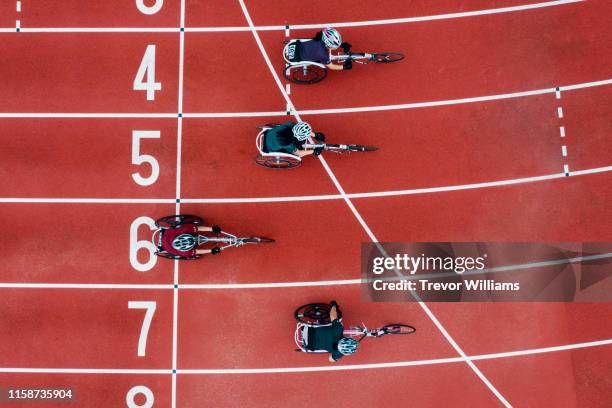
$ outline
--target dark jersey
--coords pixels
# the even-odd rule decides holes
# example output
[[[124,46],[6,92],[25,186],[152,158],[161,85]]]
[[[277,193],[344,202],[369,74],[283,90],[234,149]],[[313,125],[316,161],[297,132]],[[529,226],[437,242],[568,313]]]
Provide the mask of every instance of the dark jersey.
[[[331,60],[330,55],[328,50],[322,41],[312,40],[308,41],[299,43],[299,53],[301,61],[310,61],[320,63],[326,65],[330,64]]]
[[[279,152],[292,154],[302,147],[303,143],[297,140],[294,136],[292,130],[295,123],[288,121],[265,132],[264,141],[264,152]]]
[[[332,358],[336,361],[344,356],[337,349],[338,342],[343,336],[343,327],[340,321],[338,319],[332,322],[331,326],[318,327],[310,330],[313,332],[311,339],[313,347],[318,350],[325,350],[331,353]]]

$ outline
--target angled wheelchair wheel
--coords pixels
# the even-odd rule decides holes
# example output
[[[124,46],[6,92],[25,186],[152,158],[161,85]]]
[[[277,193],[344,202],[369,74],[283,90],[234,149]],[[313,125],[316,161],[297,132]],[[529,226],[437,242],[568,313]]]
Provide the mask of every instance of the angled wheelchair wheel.
[[[154,254],[160,257],[173,260],[191,260],[198,259],[202,257],[202,255],[195,255],[191,257],[187,257],[175,255],[165,252],[161,252],[159,251]]]
[[[404,55],[400,53],[381,53],[379,54],[373,54],[373,60],[378,63],[390,63],[399,61],[404,59]]]
[[[348,145],[347,147],[349,151],[360,152],[377,151],[378,149],[378,147],[369,146],[357,145]]]
[[[321,67],[317,65],[301,65],[297,66],[293,65],[290,65],[285,68],[284,74],[285,78],[290,81],[297,84],[314,84],[319,82],[323,80],[327,75],[327,69]]]
[[[386,334],[399,334],[403,335],[410,334],[414,333],[417,330],[413,326],[401,324],[392,324],[382,327],[382,329],[385,333]]]
[[[273,243],[276,241],[273,239],[262,237],[248,237],[243,239],[244,244],[250,244],[269,243]]]
[[[256,163],[264,167],[275,169],[286,169],[293,168],[297,167],[301,165],[301,161],[299,158],[279,156],[266,156],[260,155],[255,158]]]
[[[294,312],[294,316],[297,321],[309,325],[326,325],[331,323],[330,316],[330,312],[332,307],[330,304],[318,303],[314,303],[301,306]],[[342,318],[342,312],[337,308],[338,318]]]
[[[168,216],[161,218],[156,221],[156,226],[163,228],[174,228],[180,225],[185,224],[189,224],[202,225],[204,221],[200,217],[193,215],[183,214],[185,215],[176,215]]]

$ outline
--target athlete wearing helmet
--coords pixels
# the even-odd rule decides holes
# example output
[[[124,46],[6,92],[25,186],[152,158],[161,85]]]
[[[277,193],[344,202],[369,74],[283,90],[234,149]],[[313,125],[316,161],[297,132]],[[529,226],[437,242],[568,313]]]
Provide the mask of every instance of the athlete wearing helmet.
[[[296,122],[288,121],[280,125],[273,127],[265,131],[263,150],[268,153],[275,152],[279,152],[293,154],[297,156],[302,157],[313,154],[318,155],[322,153],[322,148],[313,149],[304,149],[303,146],[309,137],[312,137],[319,141],[325,141],[323,133],[313,133],[312,127],[306,122]]]
[[[197,234],[201,232],[211,232],[217,234],[221,233],[221,228],[217,226],[212,227],[190,224],[186,224],[173,228],[164,228],[161,232],[161,249],[173,255],[189,258],[197,255],[212,254],[216,254],[220,253],[220,247],[206,248],[198,248]]]
[[[328,27],[316,33],[315,37],[310,41],[301,41],[298,43],[297,54],[299,60],[317,62],[326,65],[326,67],[332,70],[346,70],[352,68],[352,59],[347,59],[343,66],[332,63],[331,58],[331,52],[341,47],[347,53],[350,49],[350,44],[343,42],[340,33],[334,28]]]
[[[330,315],[331,325],[328,326],[318,327],[309,330],[312,334],[312,343],[315,345],[316,349],[325,350],[331,353],[328,361],[335,362],[344,356],[352,354],[357,351],[358,343],[355,339],[347,337],[343,337],[344,328],[338,316],[338,304],[334,301],[330,301],[332,307],[330,311]]]

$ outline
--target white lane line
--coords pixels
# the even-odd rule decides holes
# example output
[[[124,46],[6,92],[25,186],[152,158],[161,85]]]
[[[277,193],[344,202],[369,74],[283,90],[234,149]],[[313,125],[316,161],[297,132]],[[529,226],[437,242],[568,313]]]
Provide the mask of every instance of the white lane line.
[[[300,121],[299,113],[281,83],[280,79],[273,66],[257,32],[254,28],[253,22],[243,0],[238,0],[255,40],[268,67],[278,87],[287,103],[293,110],[293,114],[298,121]],[[328,175],[364,230],[384,255],[385,253],[384,249],[378,242],[378,240],[346,194],[343,188],[332,171],[324,158],[319,156],[319,160],[325,169]],[[415,292],[411,292],[421,307],[438,329],[459,355],[465,358],[466,354],[449,334],[426,304],[419,299]],[[512,407],[509,403],[493,385],[473,362],[468,359],[466,362],[468,365],[505,407]]]
[[[359,370],[385,368],[390,368],[444,364],[461,363],[467,360],[474,361],[492,360],[559,352],[606,346],[612,345],[612,338],[594,341],[569,344],[546,347],[525,349],[503,352],[473,355],[465,357],[453,357],[380,363],[345,365],[335,365],[300,367],[263,368],[208,369],[181,369],[176,372],[180,375],[257,374],[334,371]],[[163,369],[107,369],[85,368],[26,368],[0,367],[0,373],[37,373],[60,374],[160,374],[164,375],[171,374],[173,370]]]
[[[612,344],[612,339],[548,347],[519,350],[510,352],[494,353],[462,357],[455,357],[421,360],[368,364],[342,365],[337,366],[333,365],[322,366],[304,367],[268,368],[240,369],[202,369],[204,370],[192,369],[180,370],[180,374],[255,374],[278,373],[312,372],[357,370],[401,367],[456,363],[471,361],[491,360],[495,359],[515,357],[527,355],[534,355],[555,352],[566,351],[584,348],[604,346]]]
[[[316,29],[332,26],[339,28],[346,27],[356,27],[412,23],[479,16],[524,11],[584,2],[586,0],[558,0],[507,7],[452,13],[424,16],[390,19],[373,20],[349,22],[331,22],[311,24],[293,25],[289,26],[285,25],[255,26],[255,31],[285,31],[288,37],[287,30]],[[175,27],[143,27],[139,28],[131,27],[97,27],[84,27],[80,28],[70,27],[41,27],[37,28],[29,28],[22,30],[27,32],[56,33],[115,33],[174,32],[180,31]],[[185,32],[249,32],[253,28],[246,26],[206,27],[185,27],[182,21]]]
[[[215,284],[179,284],[177,289],[204,290],[253,289],[265,289],[326,286],[357,285],[367,281],[360,279],[347,279],[345,280],[332,280],[284,282]],[[0,288],[21,289],[109,289],[114,290],[121,289],[166,290],[173,289],[175,285],[165,284],[85,284],[63,283],[0,283]],[[612,258],[612,253],[602,253],[600,254],[583,256],[571,258],[542,261],[494,267],[481,270],[466,271],[462,276],[467,276],[514,271],[528,269],[534,269],[552,266],[570,264],[588,261]],[[450,277],[457,277],[456,272],[436,273],[393,277],[379,279],[384,281],[413,280]]]
[[[346,198],[353,199],[388,197],[435,193],[505,186],[559,179],[565,177],[565,172],[546,175],[469,184],[424,188],[357,193],[303,196],[257,197],[233,198],[182,198],[181,203],[203,204],[225,203],[230,204],[253,203],[297,202],[306,201],[339,200]],[[77,203],[86,204],[170,204],[175,203],[175,199],[141,199],[121,198],[117,199],[101,198],[10,198],[0,198],[0,203],[66,203],[73,204]],[[570,176],[580,176],[599,173],[612,172],[612,166],[608,166],[589,169],[571,171]]]
[[[173,284],[94,284],[72,283],[0,283],[0,288],[25,289],[119,289],[128,290],[132,289],[161,290],[166,290],[173,289]]]
[[[0,198],[0,203],[48,203],[52,204],[54,203],[61,204],[59,203],[81,204],[171,204],[175,203],[175,198],[169,199],[162,198],[150,199],[126,198]]]
[[[64,113],[14,113],[8,112],[6,113],[0,113],[0,118],[171,118],[173,119],[177,117],[177,113],[72,113],[68,112]]]
[[[564,126],[561,126],[559,127],[560,137],[565,137],[565,128]]]
[[[37,28],[30,27],[22,29],[23,32],[34,33],[176,33],[180,32],[180,29],[176,27],[153,27],[149,28],[145,27],[125,27],[121,28],[117,27],[101,27],[97,28],[91,27],[74,28],[70,27],[50,27],[46,28],[42,27]]]
[[[438,187],[358,193],[349,193],[344,196],[340,194],[301,196],[261,197],[231,198],[182,198],[181,203],[198,204],[204,204],[225,203],[230,204],[255,203],[296,202],[306,201],[339,200],[346,198],[353,199],[387,197],[435,193],[505,186],[559,179],[565,177],[565,172],[547,175],[469,184]],[[64,203],[73,204],[77,203],[86,204],[170,204],[175,203],[175,199],[140,199],[122,198],[118,199],[98,198],[12,198],[0,198],[0,203],[55,203],[59,204]],[[572,171],[569,175],[580,176],[599,173],[612,172],[612,166]]]
[[[300,110],[301,115],[333,114],[365,112],[372,112],[392,110],[424,108],[460,104],[484,102],[540,95],[556,92],[556,88],[545,88],[535,90],[475,97],[446,100],[431,101],[389,105],[380,105],[359,107]],[[41,113],[22,113],[4,112],[0,114],[0,118],[176,118],[177,113]],[[250,112],[209,112],[205,113],[189,112],[182,113],[184,118],[220,118],[245,117],[286,116],[286,111],[254,111]],[[562,91],[576,90],[594,87],[612,85],[612,79],[582,83],[560,87]]]
[[[564,175],[566,176],[570,176],[571,174],[569,170],[569,166],[568,164],[564,164],[563,169],[564,167]]]
[[[176,177],[175,190],[175,214],[180,214],[181,202],[182,147],[183,115],[184,73],[185,37],[184,28],[185,22],[185,0],[181,0],[180,5],[179,57],[178,94],[177,106],[178,108],[177,131]],[[179,261],[174,259],[173,294],[173,312],[172,335],[172,365],[171,404],[172,408],[176,408],[177,386],[178,335],[179,285]]]
[[[559,88],[556,88],[556,99],[561,99],[561,93]]]
[[[286,86],[286,92],[289,96],[291,93],[291,87],[289,83],[287,83]]]
[[[21,12],[21,1],[17,1],[16,4],[16,12]]]
[[[567,157],[567,148],[564,144],[562,147],[562,155],[563,157]]]
[[[563,118],[563,111],[562,107],[558,107],[557,109],[557,113],[559,119]]]
[[[20,20],[16,20],[16,26],[15,28],[17,32],[22,31],[21,28],[21,24]]]

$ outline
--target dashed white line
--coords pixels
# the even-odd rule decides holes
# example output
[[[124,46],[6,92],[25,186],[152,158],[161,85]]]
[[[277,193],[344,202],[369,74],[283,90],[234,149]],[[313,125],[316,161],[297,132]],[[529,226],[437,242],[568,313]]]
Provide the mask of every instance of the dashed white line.
[[[291,93],[291,86],[288,82],[286,85],[286,91],[289,96]]]
[[[560,119],[564,117],[563,110],[563,108],[562,107],[558,107],[557,110],[557,114]]]
[[[565,136],[565,127],[563,126],[561,126],[559,127],[560,137],[564,138]]]
[[[16,12],[21,12],[21,1],[16,1]]]
[[[567,149],[566,145],[563,145],[562,148],[562,155],[563,157],[567,157]]]
[[[569,166],[568,164],[564,164],[563,169],[564,167],[564,172],[565,176],[569,176],[570,175]]]

